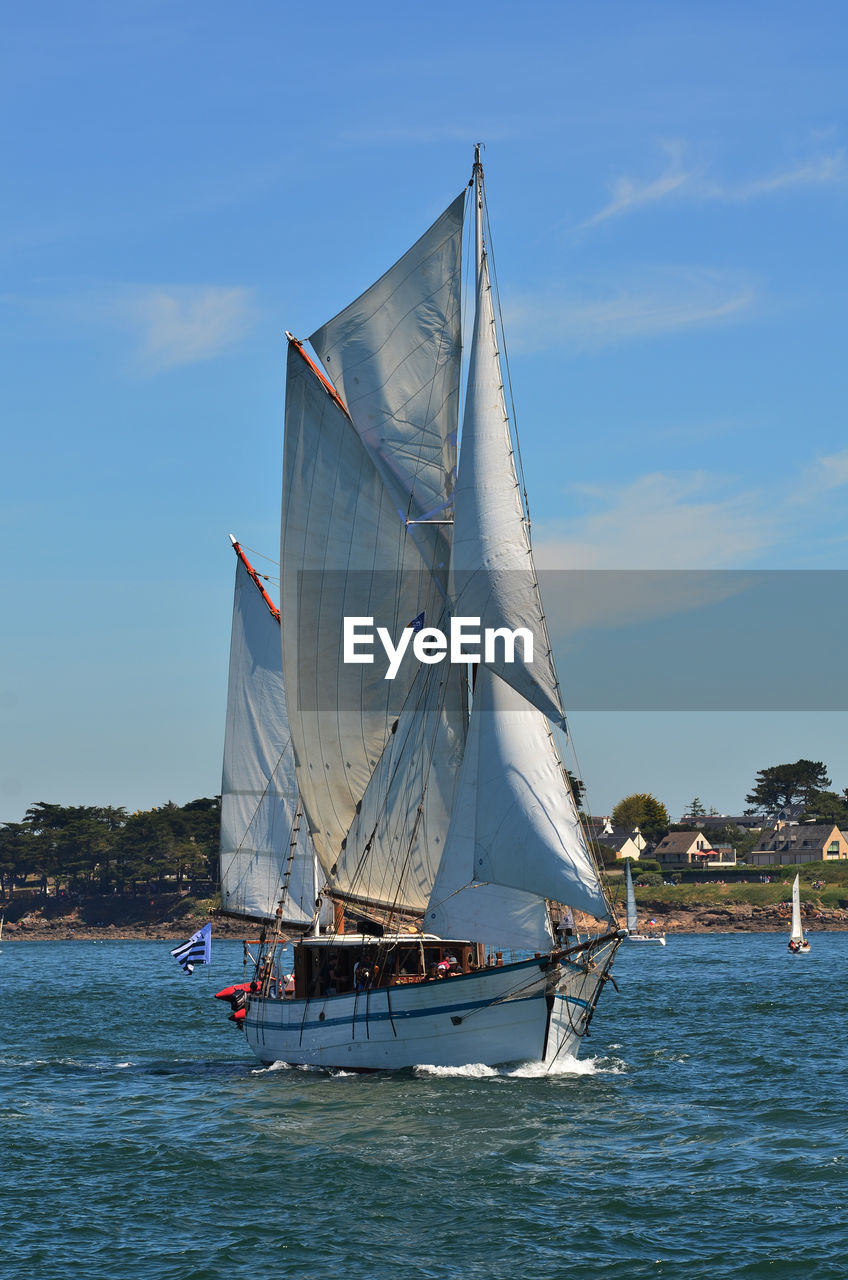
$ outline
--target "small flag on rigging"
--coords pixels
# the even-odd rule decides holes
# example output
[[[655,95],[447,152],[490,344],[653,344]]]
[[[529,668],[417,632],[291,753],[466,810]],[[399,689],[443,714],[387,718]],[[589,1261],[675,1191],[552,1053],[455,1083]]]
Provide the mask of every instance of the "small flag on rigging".
[[[188,974],[193,972],[194,964],[209,964],[211,960],[211,923],[207,923],[185,943],[170,952],[174,956]]]
[[[411,628],[416,633],[423,629],[425,620],[425,614],[423,611],[407,624],[407,628]]]

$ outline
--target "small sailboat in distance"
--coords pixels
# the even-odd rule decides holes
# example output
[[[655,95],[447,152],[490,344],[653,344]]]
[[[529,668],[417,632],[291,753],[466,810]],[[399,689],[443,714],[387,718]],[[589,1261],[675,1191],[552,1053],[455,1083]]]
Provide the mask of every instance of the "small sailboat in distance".
[[[810,951],[810,944],[804,933],[801,921],[799,877],[797,873],[792,886],[792,903],[791,932],[787,950],[794,954],[806,953]]]
[[[637,911],[631,869],[631,861],[629,857],[625,861],[626,908],[627,941],[644,942],[653,942],[666,946],[666,938],[664,933],[639,933]]]

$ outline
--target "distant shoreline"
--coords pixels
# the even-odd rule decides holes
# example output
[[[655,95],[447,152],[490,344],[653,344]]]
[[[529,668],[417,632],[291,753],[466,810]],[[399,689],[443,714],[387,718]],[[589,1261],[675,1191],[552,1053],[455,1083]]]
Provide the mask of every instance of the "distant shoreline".
[[[214,937],[238,940],[258,937],[260,927],[210,913],[187,913],[177,919],[119,920],[103,923],[80,919],[76,914],[52,915],[39,909],[31,909],[16,920],[9,920],[8,907],[2,943],[18,941],[183,941],[210,919]],[[640,911],[640,923],[643,931],[688,934],[751,932],[789,933],[788,917],[773,908],[740,904],[702,905]],[[804,929],[810,933],[848,930],[848,910],[832,909],[805,916]],[[581,932],[587,931],[588,921],[577,922]],[[655,921],[653,931],[646,926],[648,917]]]

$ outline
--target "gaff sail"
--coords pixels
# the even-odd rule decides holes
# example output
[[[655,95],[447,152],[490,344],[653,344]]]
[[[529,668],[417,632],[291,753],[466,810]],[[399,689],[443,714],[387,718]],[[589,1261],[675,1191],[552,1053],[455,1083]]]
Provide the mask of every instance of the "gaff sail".
[[[237,556],[230,657],[222,787],[221,858],[222,905],[225,912],[259,920],[275,920],[278,907],[282,907],[282,925],[294,928],[307,928],[313,919],[316,893],[314,852],[298,790],[282,672],[279,614],[237,542],[233,541]]]

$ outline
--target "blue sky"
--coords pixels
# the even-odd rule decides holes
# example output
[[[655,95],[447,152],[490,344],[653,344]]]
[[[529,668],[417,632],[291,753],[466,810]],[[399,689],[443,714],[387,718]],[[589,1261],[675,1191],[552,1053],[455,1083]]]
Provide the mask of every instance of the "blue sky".
[[[35,2],[5,9],[0,54],[5,198],[2,218],[3,520],[0,820],[17,820],[33,801],[122,804],[133,810],[219,790],[233,569],[228,532],[273,557],[278,540],[284,330],[304,336],[340,309],[403,251],[468,181],[474,141],[485,140],[488,199],[538,561],[548,567],[651,569],[844,569],[848,543],[845,326],[848,181],[845,6],[835,3],[602,3],[319,6],[83,0],[75,6]],[[593,809],[603,813],[630,790],[652,790],[677,815],[694,794],[723,811],[738,810],[758,768],[803,756],[825,760],[838,787],[848,785],[844,712],[784,712],[777,692],[773,712],[575,712],[571,725]],[[560,671],[566,691],[581,679],[561,650]],[[814,624],[829,627],[829,600]]]

